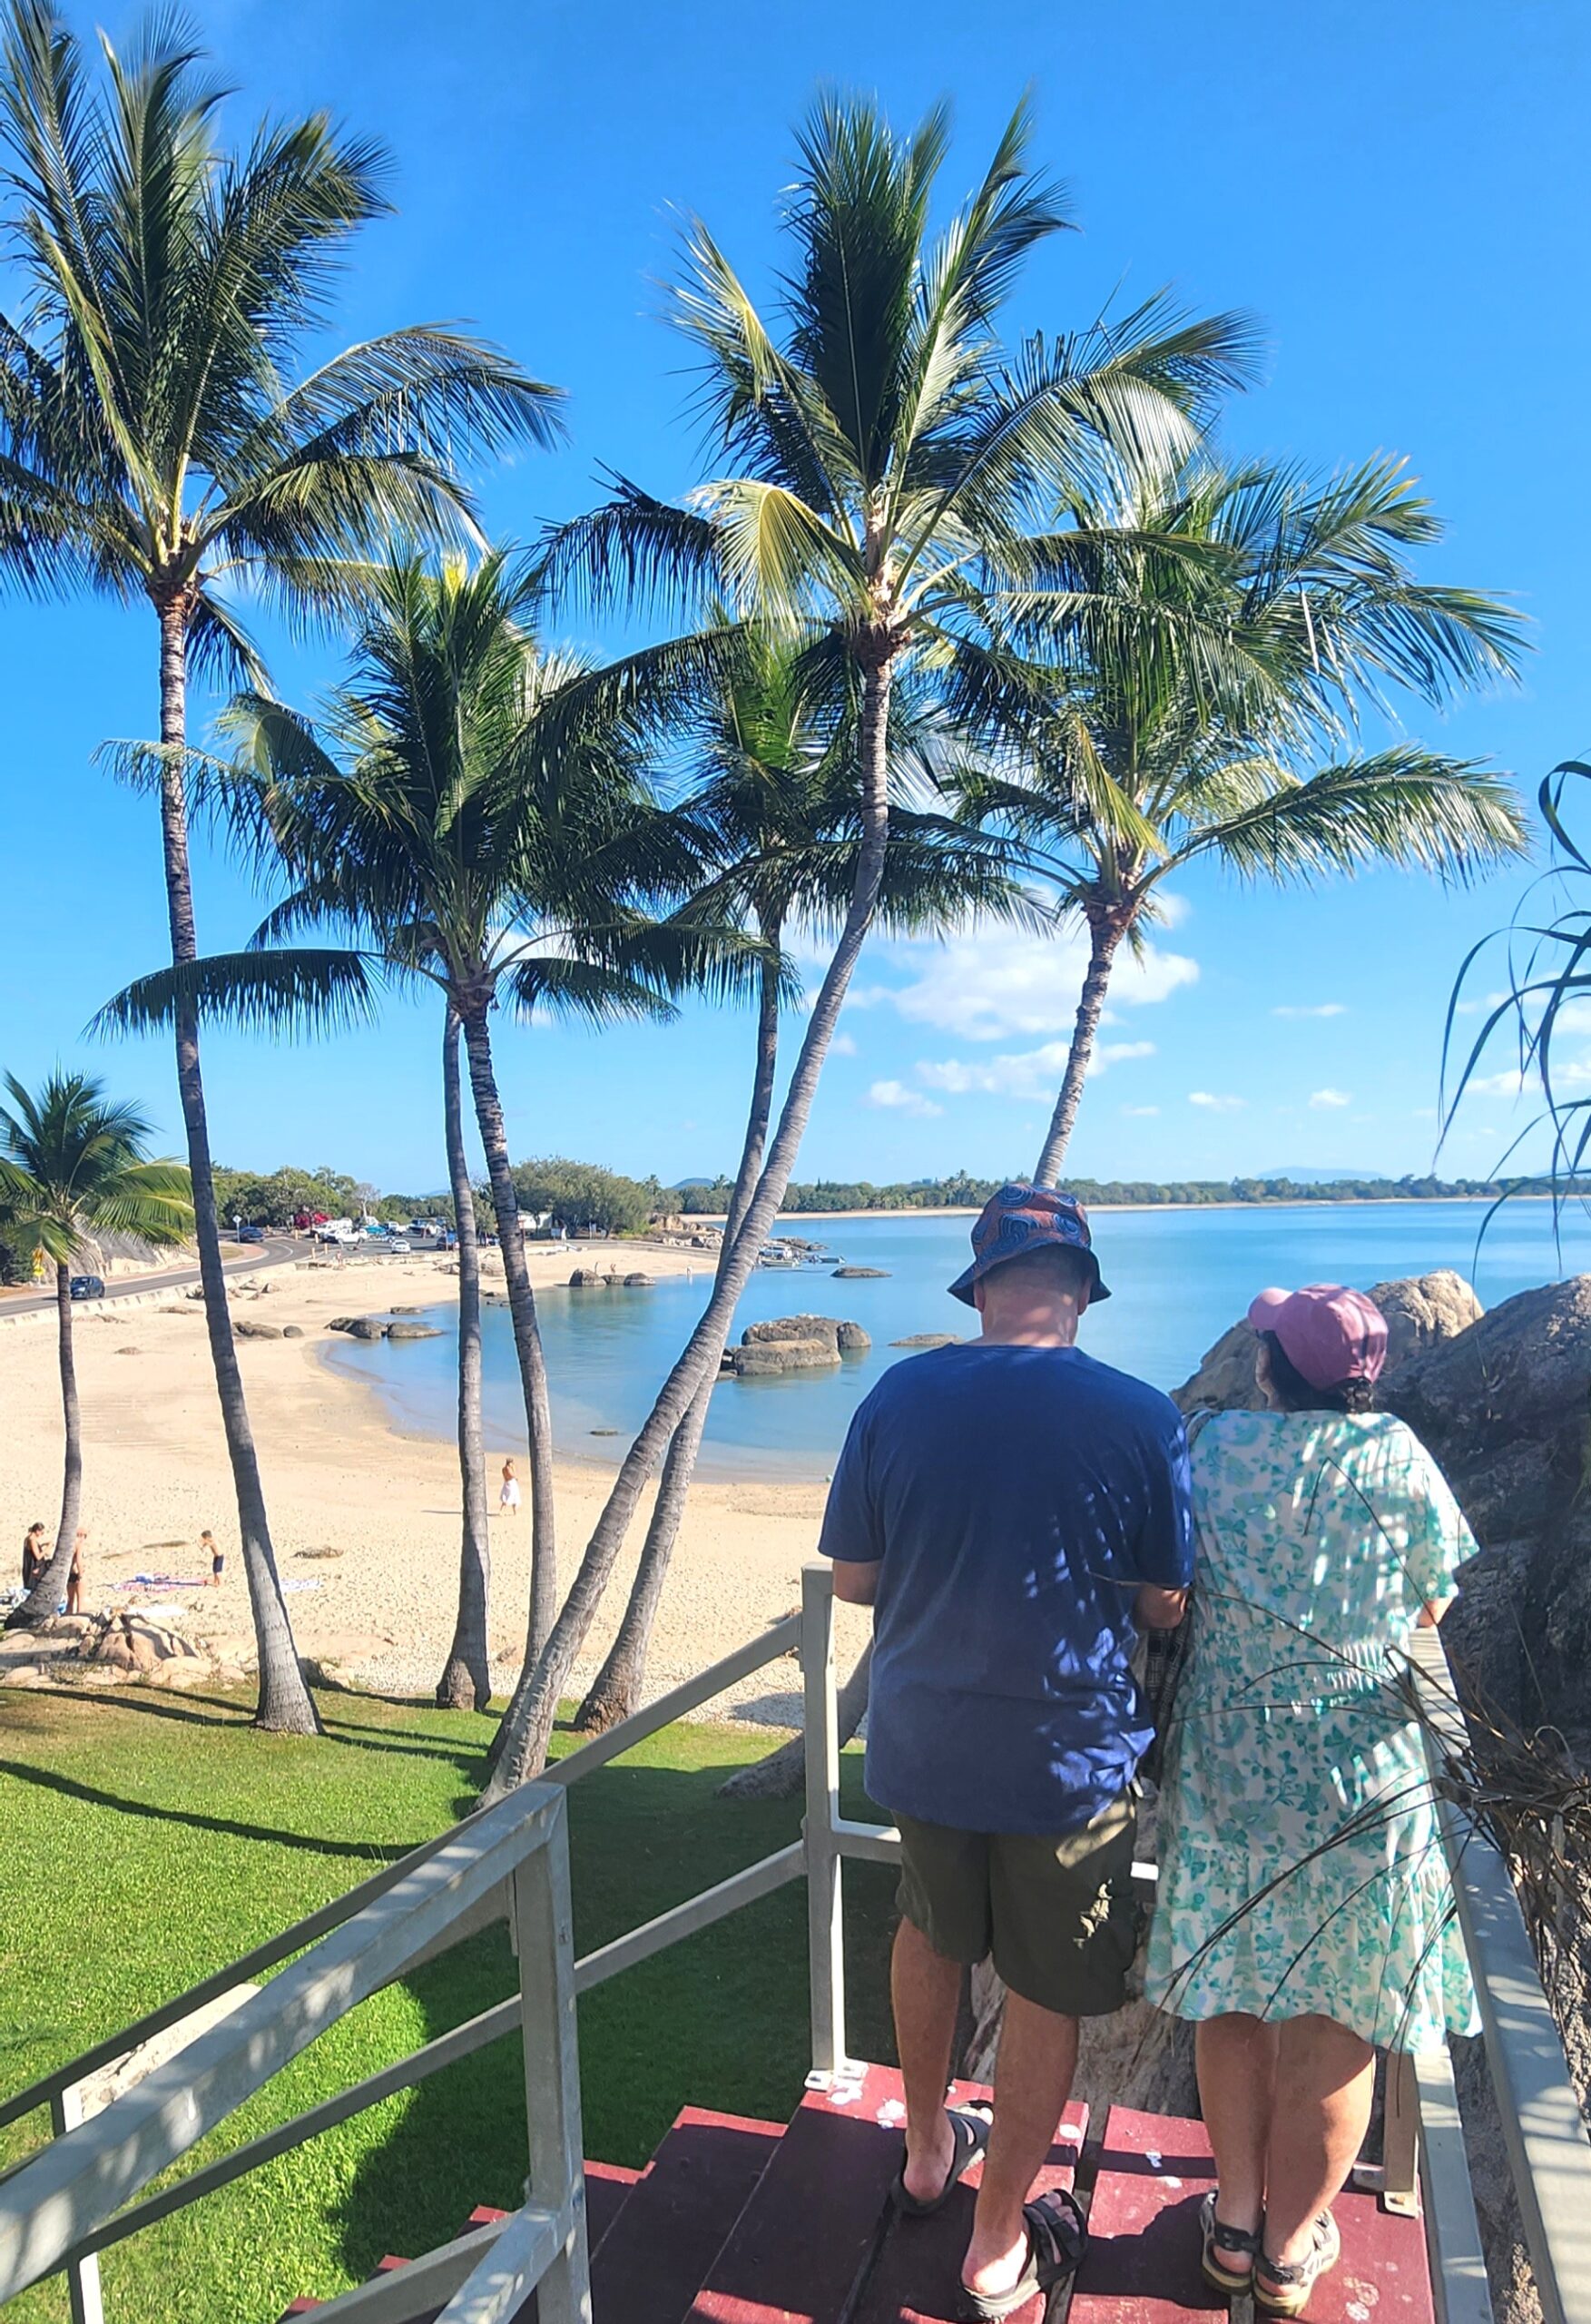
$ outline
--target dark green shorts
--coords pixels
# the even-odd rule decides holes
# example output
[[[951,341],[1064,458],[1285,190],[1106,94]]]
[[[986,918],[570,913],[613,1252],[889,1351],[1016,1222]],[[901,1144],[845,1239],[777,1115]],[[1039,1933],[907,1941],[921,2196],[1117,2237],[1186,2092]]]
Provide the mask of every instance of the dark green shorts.
[[[989,1956],[1006,1986],[1024,1998],[1059,2015],[1106,2015],[1122,2006],[1137,1939],[1137,1911],[1130,1886],[1136,1827],[1136,1799],[1128,1793],[1105,1808],[1083,1829],[1062,1837],[970,1833],[898,1816],[902,1840],[902,1871],[897,1907],[941,1956],[971,1965]]]

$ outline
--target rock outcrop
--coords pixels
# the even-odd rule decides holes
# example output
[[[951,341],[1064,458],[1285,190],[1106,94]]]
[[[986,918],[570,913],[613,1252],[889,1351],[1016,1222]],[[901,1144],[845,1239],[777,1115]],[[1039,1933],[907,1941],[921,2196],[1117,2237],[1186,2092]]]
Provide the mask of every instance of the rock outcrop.
[[[729,1351],[727,1360],[735,1377],[745,1378],[839,1368],[841,1359],[835,1343],[811,1338],[781,1341],[764,1341]]]
[[[843,1280],[879,1279],[889,1279],[889,1271],[864,1265],[841,1265],[832,1270],[833,1279]]]
[[[1393,1280],[1373,1285],[1369,1294],[1386,1317],[1389,1328],[1388,1355],[1383,1379],[1426,1349],[1466,1331],[1484,1313],[1470,1285],[1453,1270],[1437,1270],[1422,1277]],[[1262,1402],[1254,1384],[1255,1335],[1245,1320],[1233,1324],[1207,1352],[1195,1374],[1172,1394],[1182,1411],[1259,1409]]]
[[[399,1320],[388,1324],[385,1337],[393,1342],[409,1342],[425,1340],[444,1335],[438,1327],[420,1323]]]
[[[814,1340],[838,1345],[839,1319],[806,1313],[771,1320],[748,1325],[741,1334],[741,1346],[800,1340]]]
[[[233,1334],[235,1338],[264,1340],[278,1340],[283,1336],[282,1327],[251,1319],[241,1318],[233,1322]]]
[[[938,1333],[921,1333],[889,1342],[891,1347],[924,1350],[964,1344],[961,1335]]]

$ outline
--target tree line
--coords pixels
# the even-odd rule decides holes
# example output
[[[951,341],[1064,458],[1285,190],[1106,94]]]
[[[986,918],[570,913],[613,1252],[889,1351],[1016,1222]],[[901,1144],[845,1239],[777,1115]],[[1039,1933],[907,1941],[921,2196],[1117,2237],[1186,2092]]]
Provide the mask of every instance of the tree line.
[[[479,473],[567,429],[561,394],[486,339],[427,321],[322,353],[330,276],[389,197],[382,151],[318,113],[224,143],[218,85],[183,26],[162,17],[135,54],[93,64],[53,0],[6,0],[0,67],[1,220],[23,292],[0,330],[0,570],[39,595],[100,589],[145,619],[158,684],[159,735],[107,749],[109,769],[149,795],[161,833],[171,957],[107,1002],[97,1029],[172,1038],[207,1324],[259,1649],[260,1724],[311,1733],[319,1718],[295,1654],[226,1299],[201,1050],[210,1024],[326,1032],[378,1016],[389,990],[427,994],[436,1012],[442,1140],[458,1235],[460,1535],[457,1619],[438,1699],[486,1707],[489,1553],[481,1461],[478,1207],[501,1250],[529,1448],[532,1571],[524,1664],[496,1741],[489,1797],[538,1772],[557,1709],[653,1474],[662,1472],[624,1621],[581,1718],[603,1726],[632,1705],[734,1306],[782,1207],[846,994],[869,934],[936,935],[1001,920],[1042,940],[1083,927],[1089,961],[1036,1179],[1059,1177],[1116,960],[1157,924],[1166,880],[1192,862],[1309,888],[1370,863],[1467,877],[1520,852],[1526,827],[1506,776],[1412,742],[1365,748],[1363,714],[1390,695],[1432,706],[1516,671],[1520,625],[1496,597],[1425,576],[1440,522],[1399,464],[1376,456],[1325,474],[1226,454],[1227,405],[1256,373],[1258,334],[1247,316],[1190,314],[1166,295],[1079,328],[1006,325],[1028,257],[1072,222],[1018,106],[968,199],[945,212],[946,109],[902,134],[873,103],[824,96],[804,121],[783,199],[784,261],[761,304],[705,224],[687,228],[672,294],[707,468],[677,500],[619,478],[602,505],[523,544],[483,543]],[[625,1455],[566,1589],[558,1564],[547,1380],[498,1068],[499,1045],[526,1019],[672,1020],[684,993],[749,1009],[744,1139],[708,1300]],[[214,817],[274,901],[250,943],[224,955],[201,947],[188,831],[194,812]],[[268,677],[247,618],[262,599],[343,636],[342,675],[322,700],[298,707]],[[645,641],[614,662],[568,651],[557,630],[600,616]],[[221,697],[201,739],[189,716],[191,685]],[[554,1208],[590,1198],[545,1169]],[[478,1206],[466,1121],[486,1167]]]
[[[1549,1181],[1531,1178],[1444,1180],[1429,1175],[1305,1181],[1246,1177],[1213,1181],[1100,1180],[1069,1175],[1066,1183],[1086,1205],[1101,1206],[1191,1206],[1270,1203],[1482,1199],[1550,1190]],[[963,1172],[946,1178],[885,1184],[829,1180],[790,1184],[782,1206],[784,1213],[894,1212],[981,1206],[1005,1180],[972,1177]],[[712,1182],[694,1182],[672,1196],[682,1214],[720,1216],[726,1207],[732,1182],[722,1177]]]

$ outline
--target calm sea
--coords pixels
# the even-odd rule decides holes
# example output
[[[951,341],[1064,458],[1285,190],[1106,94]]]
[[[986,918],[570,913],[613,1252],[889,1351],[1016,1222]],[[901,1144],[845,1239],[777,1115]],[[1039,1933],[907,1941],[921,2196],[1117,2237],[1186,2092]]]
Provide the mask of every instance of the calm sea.
[[[1357,1286],[1449,1266],[1472,1280],[1488,1307],[1524,1288],[1591,1267],[1591,1226],[1566,1218],[1561,1257],[1555,1249],[1550,1206],[1535,1201],[1505,1207],[1476,1249],[1485,1206],[1451,1203],[1096,1214],[1096,1246],[1114,1297],[1085,1318],[1082,1344],[1093,1354],[1168,1389],[1182,1382],[1260,1287],[1332,1279]],[[976,1333],[976,1319],[945,1291],[967,1256],[967,1219],[897,1216],[799,1224],[791,1230],[827,1242],[834,1260],[880,1267],[884,1279],[841,1282],[817,1269],[755,1275],[741,1301],[736,1326],[805,1310],[856,1319],[871,1334],[872,1349],[832,1373],[721,1384],[714,1393],[701,1465],[720,1476],[820,1480],[828,1475],[855,1406],[886,1366],[908,1354],[889,1343],[924,1331]],[[614,1461],[640,1423],[710,1290],[707,1266],[697,1275],[636,1290],[551,1291],[539,1299],[559,1452],[570,1459]],[[332,1342],[327,1354],[336,1367],[377,1385],[401,1427],[447,1437],[454,1432],[455,1310],[440,1306],[427,1318],[445,1327],[444,1338],[409,1344]],[[494,1306],[485,1315],[486,1423],[490,1449],[523,1447],[525,1435],[507,1313]]]

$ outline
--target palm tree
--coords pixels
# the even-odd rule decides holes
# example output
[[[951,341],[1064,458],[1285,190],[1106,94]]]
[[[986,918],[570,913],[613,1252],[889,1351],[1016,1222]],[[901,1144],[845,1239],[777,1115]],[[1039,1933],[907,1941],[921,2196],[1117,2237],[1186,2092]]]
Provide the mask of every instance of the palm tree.
[[[646,1481],[712,1368],[732,1311],[788,1184],[824,1059],[885,876],[890,701],[900,675],[942,658],[974,587],[1044,597],[1049,576],[1026,538],[1032,519],[1132,444],[1174,456],[1190,447],[1210,391],[1243,372],[1249,333],[1234,318],[1187,322],[1157,301],[1115,327],[1027,343],[1014,361],[1000,360],[995,321],[1027,252],[1066,223],[1057,192],[1028,171],[1026,110],[1014,115],[978,191],[936,239],[928,209],[948,143],[947,113],[937,108],[910,137],[899,138],[869,103],[822,100],[800,136],[800,167],[785,220],[793,247],[777,325],[767,324],[704,225],[691,230],[675,318],[701,358],[699,408],[728,466],[675,506],[624,483],[606,507],[555,534],[548,547],[549,576],[592,590],[722,603],[772,629],[821,628],[830,660],[853,671],[859,696],[857,746],[858,842],[853,887],[756,1187],[707,1306],[621,1467],[539,1668],[515,1691],[488,1797],[535,1775],[543,1764],[559,1697],[597,1610]]]
[[[697,910],[729,910],[748,925],[762,947],[751,1096],[741,1156],[729,1199],[714,1281],[726,1265],[761,1170],[777,1076],[782,952],[790,931],[831,936],[842,922],[855,881],[860,817],[855,778],[855,685],[834,699],[829,672],[786,641],[764,635],[750,637],[700,714],[688,802],[722,867],[696,898]],[[1011,872],[1010,849],[911,799],[934,796],[934,773],[950,743],[933,718],[898,697],[892,720],[889,839],[873,923],[897,936],[940,932],[985,914],[1016,918],[1034,911]],[[717,1357],[670,1443],[635,1578],[617,1634],[575,1721],[584,1731],[603,1731],[639,1706],[648,1645],[683,1515],[716,1378]]]
[[[74,1354],[71,1279],[74,1265],[98,1262],[97,1236],[113,1233],[153,1248],[174,1246],[191,1238],[194,1220],[188,1172],[175,1162],[145,1158],[152,1126],[134,1106],[106,1101],[103,1082],[80,1074],[56,1071],[34,1096],[11,1074],[4,1077],[11,1105],[0,1108],[0,1204],[6,1216],[8,1239],[25,1255],[41,1254],[54,1268],[64,1449],[60,1516],[53,1556],[23,1603],[7,1619],[7,1628],[33,1628],[64,1599],[81,1512],[83,1462],[81,1420]]]
[[[262,695],[240,696],[226,717],[240,759],[212,771],[264,865],[290,887],[245,953],[210,957],[141,980],[107,1006],[109,1023],[141,1029],[184,1009],[273,1028],[368,1013],[385,978],[436,989],[446,1002],[449,1165],[458,1206],[462,1295],[476,1285],[461,1123],[453,1095],[457,1034],[462,1035],[505,1271],[530,1444],[533,1568],[527,1653],[542,1651],[556,1601],[556,1551],[548,1384],[493,1053],[490,1019],[501,1002],[521,1018],[545,1011],[595,1024],[621,1016],[669,1016],[668,983],[698,975],[730,990],[755,950],[696,919],[676,930],[658,927],[644,907],[693,880],[701,852],[687,823],[656,806],[646,787],[634,674],[625,664],[597,671],[537,648],[529,628],[540,587],[533,564],[496,550],[471,564],[452,555],[434,569],[411,557],[370,576],[349,681],[329,701],[320,728]],[[486,1547],[466,1476],[459,1650],[443,1678],[450,1695],[463,1692],[460,1662],[483,1709]],[[478,1434],[478,1342],[466,1302],[460,1329],[461,1461]],[[330,927],[354,940],[341,950],[281,947],[308,930]]]
[[[0,561],[13,580],[35,591],[84,586],[151,608],[158,626],[161,753],[152,763],[159,802],[172,961],[196,959],[184,751],[189,672],[260,680],[260,665],[227,593],[243,584],[295,611],[339,589],[335,567],[398,531],[427,539],[468,523],[468,501],[452,474],[455,451],[549,436],[553,397],[483,341],[437,325],[398,330],[348,349],[287,385],[297,350],[321,324],[327,285],[358,228],[384,211],[385,155],[372,142],[339,136],[325,115],[260,127],[246,154],[227,153],[215,142],[221,92],[171,16],[124,60],[106,44],[103,86],[92,86],[80,44],[52,0],[10,0],[0,52],[0,135],[7,158],[11,249],[26,290],[22,310],[0,320]],[[240,1370],[226,1315],[197,1021],[180,1009],[173,1027],[207,1319],[260,1648],[260,1725],[304,1733],[319,1724],[290,1645]]]
[[[1223,470],[1203,458],[1172,471],[1141,466],[1072,503],[1049,550],[1057,566],[1069,562],[1082,617],[1063,639],[1020,607],[993,614],[984,639],[961,642],[951,699],[1007,763],[981,768],[961,786],[965,807],[980,822],[992,816],[1046,858],[1062,911],[1087,927],[1090,950],[1066,1065],[1035,1180],[1054,1185],[1064,1163],[1114,965],[1156,921],[1164,883],[1187,865],[1212,860],[1244,879],[1291,883],[1369,864],[1413,865],[1458,879],[1522,851],[1526,834],[1511,784],[1481,766],[1401,741],[1372,751],[1344,750],[1366,703],[1389,681],[1436,704],[1461,689],[1515,672],[1520,625],[1497,599],[1416,580],[1409,552],[1440,537],[1438,522],[1397,465],[1380,459],[1320,482],[1274,466]]]

